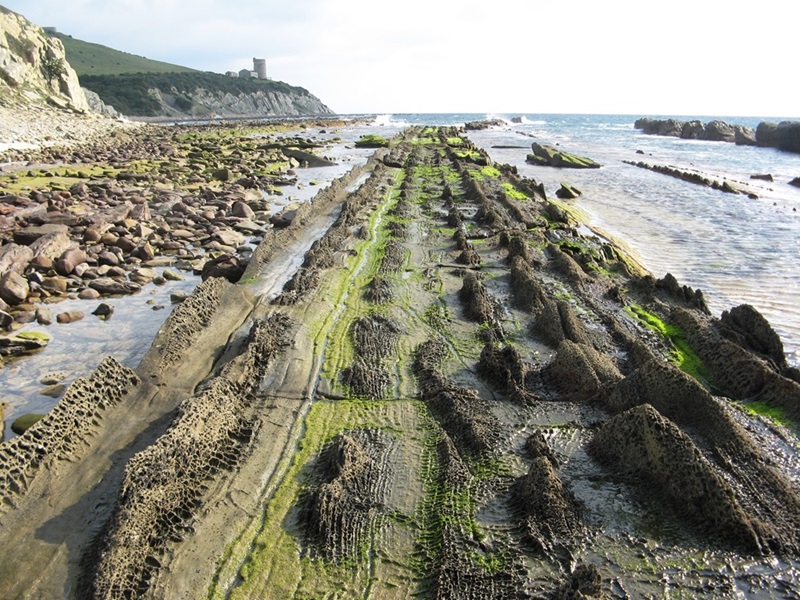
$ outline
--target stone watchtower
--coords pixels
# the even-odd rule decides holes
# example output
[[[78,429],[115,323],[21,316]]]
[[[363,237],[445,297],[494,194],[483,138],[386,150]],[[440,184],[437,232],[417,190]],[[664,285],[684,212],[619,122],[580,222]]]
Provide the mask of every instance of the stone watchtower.
[[[267,79],[266,66],[266,59],[253,58],[254,70],[257,74],[258,79]]]

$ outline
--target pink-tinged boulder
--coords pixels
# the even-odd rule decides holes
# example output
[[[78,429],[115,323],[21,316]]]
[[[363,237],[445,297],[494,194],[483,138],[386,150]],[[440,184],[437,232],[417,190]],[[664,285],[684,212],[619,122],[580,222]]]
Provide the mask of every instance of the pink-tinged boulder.
[[[67,280],[61,277],[45,277],[41,283],[41,287],[49,292],[57,294],[62,294],[66,293],[68,286]]]
[[[84,232],[83,239],[86,244],[94,244],[101,241],[102,235],[98,229],[94,227],[87,227]]]
[[[245,240],[245,236],[236,231],[229,229],[223,229],[213,233],[211,237],[213,240],[218,242],[223,245],[235,248],[242,244]]]
[[[51,259],[44,256],[36,256],[31,259],[29,266],[37,271],[42,272],[46,272],[54,267],[53,261]]]
[[[27,299],[30,289],[28,282],[22,275],[14,271],[8,271],[0,280],[0,298],[8,304],[14,306],[21,304]]]
[[[65,232],[58,231],[49,233],[35,240],[30,246],[35,256],[45,256],[54,261],[58,259],[64,252],[70,248],[73,244]]]
[[[110,251],[103,251],[98,254],[97,260],[99,265],[118,266],[119,264],[119,257],[114,253]]]
[[[238,201],[233,205],[231,213],[234,217],[249,219],[253,219],[255,215],[254,211],[250,207],[246,202]]]
[[[92,300],[100,298],[100,294],[97,290],[90,288],[86,288],[78,293],[78,298],[85,300]]]
[[[79,311],[67,311],[61,313],[57,315],[56,319],[58,323],[62,324],[74,322],[82,319],[86,316],[83,312]]]
[[[79,248],[75,247],[64,251],[55,263],[55,268],[56,272],[63,276],[67,276],[73,273],[78,265],[86,263],[87,259],[86,253]]]
[[[69,228],[63,224],[45,224],[37,226],[29,226],[15,231],[13,235],[14,241],[17,244],[29,246],[34,242],[43,236],[54,233],[62,233],[66,234]]]
[[[11,271],[22,273],[34,256],[33,252],[29,247],[20,245],[13,242],[0,247],[0,273]]]
[[[110,232],[106,232],[101,235],[100,242],[105,245],[110,246],[115,246],[120,237],[115,234]]]
[[[118,239],[115,245],[116,247],[121,249],[125,253],[127,254],[133,251],[137,246],[136,242],[135,242],[130,238],[122,236]]]

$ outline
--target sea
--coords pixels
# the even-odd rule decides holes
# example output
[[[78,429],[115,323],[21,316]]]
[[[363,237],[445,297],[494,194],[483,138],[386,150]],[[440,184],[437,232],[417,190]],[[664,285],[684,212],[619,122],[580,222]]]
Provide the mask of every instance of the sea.
[[[762,121],[798,120],[777,118],[716,116],[484,113],[476,114],[385,114],[374,117],[373,127],[389,131],[413,125],[456,125],[496,118],[504,124],[484,130],[467,132],[470,139],[488,152],[493,161],[516,166],[520,174],[543,184],[549,198],[564,182],[584,192],[574,203],[590,228],[624,246],[640,264],[658,278],[670,272],[680,283],[702,291],[714,316],[739,304],[749,304],[761,311],[781,337],[789,363],[800,367],[800,189],[788,184],[800,175],[800,155],[775,149],[643,134],[633,126],[638,117],[709,121],[715,120],[755,128]],[[578,170],[536,166],[525,163],[533,142],[558,146],[565,151],[590,158],[603,165],[601,169]],[[705,187],[633,166],[623,161],[643,162],[699,171],[711,179],[742,184],[759,196],[736,195]],[[750,178],[754,175],[772,175],[773,182]]]

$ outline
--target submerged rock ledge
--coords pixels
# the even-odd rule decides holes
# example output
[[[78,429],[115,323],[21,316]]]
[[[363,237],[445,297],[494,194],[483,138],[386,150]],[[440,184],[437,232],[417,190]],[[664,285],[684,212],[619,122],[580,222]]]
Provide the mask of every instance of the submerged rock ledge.
[[[53,412],[20,436],[0,445],[0,596],[99,598],[162,597],[344,597],[503,598],[656,596],[689,587],[701,597],[748,585],[774,594],[800,585],[793,565],[800,557],[800,503],[796,433],[745,411],[767,406],[795,422],[800,416],[800,376],[787,365],[779,337],[752,307],[735,307],[717,319],[709,315],[701,292],[640,272],[618,247],[578,229],[564,208],[546,198],[541,185],[492,160],[456,128],[410,128],[302,206],[282,226],[267,229],[238,282],[210,275],[167,319],[137,369],[126,369],[108,357],[91,377],[74,382]]]

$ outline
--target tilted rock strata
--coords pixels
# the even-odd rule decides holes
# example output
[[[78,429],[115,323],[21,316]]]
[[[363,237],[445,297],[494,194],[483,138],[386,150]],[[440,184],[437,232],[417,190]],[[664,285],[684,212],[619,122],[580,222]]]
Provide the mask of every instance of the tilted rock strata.
[[[532,146],[533,154],[528,155],[527,162],[538,165],[566,168],[600,168],[601,165],[591,159],[564,152],[554,147],[533,142]]]
[[[627,164],[673,177],[691,183],[708,187],[728,193],[733,194],[746,194],[753,199],[759,197],[753,192],[748,190],[743,184],[733,183],[727,180],[721,181],[704,176],[701,172],[687,170],[665,165],[651,165],[642,161],[637,162],[629,161],[622,161]]]
[[[720,334],[713,325],[701,324],[700,320],[682,308],[674,308],[669,315],[675,323],[686,331],[690,344],[701,357],[717,383],[726,394],[735,399],[760,399],[772,405],[783,407],[791,418],[800,418],[800,383],[784,376],[778,368]],[[772,356],[776,358],[776,344],[772,337]]]
[[[720,537],[735,545],[751,551],[761,549],[755,527],[739,504],[731,487],[679,428],[648,404],[642,404],[614,417],[599,430],[592,441],[591,451],[600,460],[623,472],[644,489],[653,486],[667,498],[674,512],[708,534]]]
[[[563,550],[577,540],[583,528],[579,505],[566,488],[556,472],[550,459],[544,455],[539,455],[533,459],[526,474],[519,478],[515,485],[513,502],[516,510],[521,516],[528,541],[536,551],[548,555],[553,555]]]
[[[157,441],[128,462],[115,513],[108,526],[91,583],[96,598],[139,596],[147,591],[154,572],[160,567],[160,558],[169,540],[180,540],[190,529],[189,522],[199,506],[207,480],[221,470],[232,470],[248,448],[253,429],[257,424],[257,416],[248,413],[251,392],[259,385],[264,369],[287,345],[293,323],[284,315],[277,312],[265,321],[256,322],[251,329],[243,355],[231,363],[198,394],[182,402],[170,427]]]
[[[467,456],[492,456],[496,451],[501,425],[491,413],[487,404],[475,391],[458,385],[444,377],[439,368],[448,351],[443,342],[435,339],[424,343],[416,351],[414,368],[425,403],[429,405],[431,412],[456,445],[461,453]]]
[[[148,93],[160,104],[159,115],[171,117],[197,117],[221,116],[234,117],[259,117],[325,115],[333,114],[331,110],[313,95],[292,94],[274,90],[260,92],[235,94],[218,90],[214,91],[198,87],[193,90],[184,91],[181,95],[182,103],[177,103],[175,96],[168,91],[157,88],[151,88]],[[182,108],[187,100],[192,104],[188,111]]]
[[[87,379],[80,378],[73,382],[53,410],[23,434],[0,445],[0,513],[17,503],[16,497],[25,493],[31,481],[40,472],[53,467],[59,461],[71,461],[84,450],[95,426],[102,420],[105,409],[118,403],[138,385],[139,378],[134,371],[121,365],[110,357],[105,359]]]
[[[317,461],[314,478],[319,480],[312,488],[304,502],[304,519],[306,535],[316,552],[327,560],[336,561],[355,555],[363,546],[370,528],[376,527],[377,516],[386,502],[387,486],[392,477],[391,466],[388,456],[392,451],[393,443],[390,437],[382,432],[374,430],[357,430],[340,434],[323,451]]]

